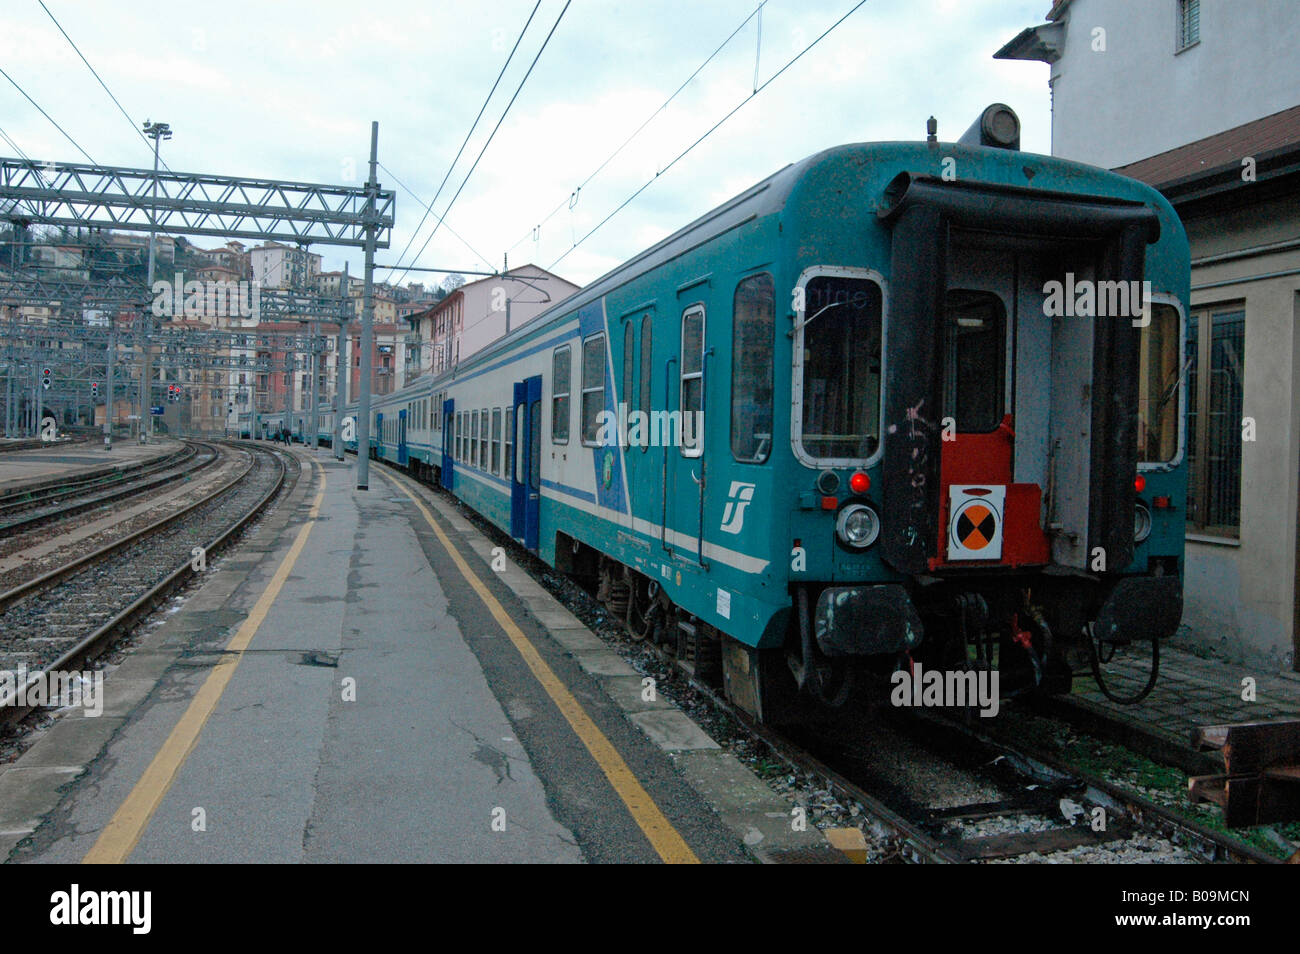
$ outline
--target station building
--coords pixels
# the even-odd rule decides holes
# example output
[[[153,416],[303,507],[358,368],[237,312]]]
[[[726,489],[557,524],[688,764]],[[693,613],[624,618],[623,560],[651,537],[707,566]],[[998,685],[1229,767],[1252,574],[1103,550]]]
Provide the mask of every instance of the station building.
[[[1187,316],[1183,369],[1189,413],[1183,448],[1189,463],[1184,636],[1232,660],[1287,670],[1297,668],[1300,625],[1300,56],[1300,21],[1294,0],[1253,0],[1248,4],[1193,0],[1055,0],[1043,24],[1027,28],[998,51],[996,58],[1047,62],[1050,66],[1053,154],[1116,170],[1152,185],[1170,200],[1186,228],[1191,250],[1191,313]]]

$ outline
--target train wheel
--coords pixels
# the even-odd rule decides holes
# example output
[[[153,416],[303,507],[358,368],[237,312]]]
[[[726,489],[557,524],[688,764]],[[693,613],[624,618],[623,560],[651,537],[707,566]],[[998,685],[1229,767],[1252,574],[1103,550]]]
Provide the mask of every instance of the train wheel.
[[[840,708],[849,698],[853,683],[853,670],[848,661],[826,657],[816,645],[812,635],[811,615],[807,590],[801,586],[796,593],[795,608],[798,643],[787,648],[786,657],[789,669],[797,685],[823,704],[833,708]]]

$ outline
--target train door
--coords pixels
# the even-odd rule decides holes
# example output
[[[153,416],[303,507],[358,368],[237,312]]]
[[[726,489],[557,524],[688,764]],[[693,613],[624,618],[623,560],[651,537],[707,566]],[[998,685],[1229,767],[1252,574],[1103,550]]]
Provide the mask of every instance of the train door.
[[[454,399],[443,400],[442,412],[443,416],[440,479],[441,486],[449,491],[454,489],[454,434],[455,418]]]
[[[539,545],[541,471],[541,376],[534,376],[514,384],[513,413],[515,431],[512,451],[517,455],[511,482],[511,536],[535,553]]]
[[[663,448],[665,469],[667,476],[664,509],[668,516],[668,524],[677,536],[665,533],[665,544],[669,550],[687,559],[703,564],[704,510],[706,487],[704,426],[706,395],[706,382],[710,353],[706,346],[706,313],[702,303],[695,303],[683,308],[679,331],[677,360],[669,365],[668,404],[677,406],[679,427],[677,435],[656,435],[668,445]]]
[[[384,456],[383,435],[384,416],[382,412],[375,413],[375,425],[372,433],[370,437],[373,449],[373,457],[378,460]]]
[[[405,408],[398,411],[397,432],[397,463],[401,466],[407,465],[408,461],[407,428],[407,416],[408,412]]]

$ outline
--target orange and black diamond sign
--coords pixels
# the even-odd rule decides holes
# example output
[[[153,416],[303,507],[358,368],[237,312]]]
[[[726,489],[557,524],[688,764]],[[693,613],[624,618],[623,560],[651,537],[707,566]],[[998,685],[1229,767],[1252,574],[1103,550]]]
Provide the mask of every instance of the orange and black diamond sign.
[[[968,560],[1000,560],[1002,553],[1002,528],[1006,486],[992,486],[954,485],[949,488],[950,499],[948,537],[948,557],[949,561]]]

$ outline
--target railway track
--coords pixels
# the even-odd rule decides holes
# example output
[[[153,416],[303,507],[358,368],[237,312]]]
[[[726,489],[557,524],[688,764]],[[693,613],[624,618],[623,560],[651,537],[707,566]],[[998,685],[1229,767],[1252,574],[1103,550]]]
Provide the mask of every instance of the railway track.
[[[11,490],[8,501],[0,495],[0,541],[43,526],[195,476],[216,462],[220,456],[215,445],[203,442],[187,442],[182,451],[129,471],[119,472],[105,479],[75,480],[61,483],[43,490],[20,492]]]
[[[245,458],[236,474],[175,513],[0,594],[0,671],[27,671],[29,682],[41,678],[41,673],[74,671],[100,652],[194,574],[195,549],[200,547],[205,560],[213,556],[276,498],[289,476],[286,456],[269,449],[242,447],[234,451]],[[15,705],[16,692],[0,703],[0,724],[16,722],[34,707]]]
[[[69,475],[56,475],[0,491],[0,521],[28,508],[42,505],[69,496],[128,481],[144,473],[154,472],[159,468],[172,466],[193,455],[195,448],[194,442],[187,442],[182,447],[163,457],[130,463],[123,466],[109,466]]]
[[[1280,859],[1172,811],[1132,791],[1065,764],[1029,744],[996,739],[974,725],[921,710],[908,710],[904,720],[896,710],[871,724],[889,723],[884,744],[923,764],[915,774],[931,781],[964,774],[970,781],[974,797],[953,797],[938,805],[889,781],[864,779],[859,769],[872,757],[851,734],[837,729],[829,746],[823,733],[820,742],[758,724],[661,647],[633,639],[626,629],[593,625],[603,636],[619,641],[626,654],[644,649],[706,701],[709,708],[738,727],[757,747],[795,776],[810,777],[841,802],[852,806],[879,861],[950,864],[1065,860],[1061,854],[1077,849],[1106,849],[1141,840],[1139,852],[1165,860],[1211,863],[1277,864]],[[569,580],[557,587],[550,569],[453,496],[444,497],[491,539],[511,551],[514,562],[587,621],[596,607],[613,623],[617,618]],[[575,590],[588,603],[585,607],[575,606]]]

